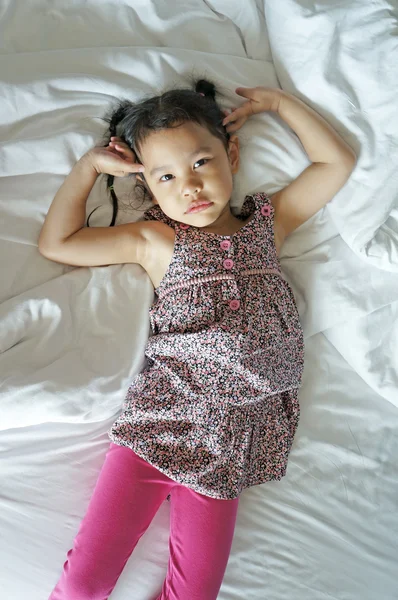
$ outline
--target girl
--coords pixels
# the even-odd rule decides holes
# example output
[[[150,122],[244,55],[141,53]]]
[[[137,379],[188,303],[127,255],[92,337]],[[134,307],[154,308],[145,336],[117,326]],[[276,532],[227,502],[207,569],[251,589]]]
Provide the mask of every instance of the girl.
[[[105,147],[92,148],[78,161],[53,200],[40,235],[39,251],[53,261],[80,266],[138,263],[147,271],[155,288],[155,301],[149,310],[153,334],[146,345],[146,367],[131,384],[120,415],[109,432],[111,443],[86,514],[50,600],[105,600],[110,595],[129,556],[165,498],[171,498],[170,557],[167,576],[157,600],[214,600],[218,595],[231,548],[240,493],[246,488],[283,477],[299,417],[298,392],[301,381],[304,353],[303,335],[292,291],[282,274],[278,255],[286,237],[332,199],[347,180],[355,164],[354,152],[318,114],[293,96],[278,89],[240,87],[235,91],[247,100],[226,116],[216,103],[214,85],[201,79],[193,90],[177,89],[135,104],[123,101],[110,118],[110,138]],[[270,198],[264,192],[247,195],[239,216],[231,213],[232,177],[240,167],[237,131],[251,114],[273,110],[297,133],[312,163],[296,180]],[[137,184],[154,202],[142,221],[110,227],[84,228],[86,198],[100,173],[106,173],[114,202],[114,225],[118,204],[112,185],[114,177],[135,174]]]

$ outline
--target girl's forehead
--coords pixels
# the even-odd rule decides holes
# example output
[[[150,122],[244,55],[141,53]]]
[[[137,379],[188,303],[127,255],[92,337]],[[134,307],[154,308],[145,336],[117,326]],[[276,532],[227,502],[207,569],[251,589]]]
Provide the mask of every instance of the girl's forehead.
[[[145,139],[141,146],[141,152],[144,156],[152,158],[159,155],[164,155],[164,151],[172,152],[191,153],[201,146],[205,146],[212,148],[222,144],[220,140],[210,133],[208,129],[196,123],[188,122],[173,127],[150,133]]]

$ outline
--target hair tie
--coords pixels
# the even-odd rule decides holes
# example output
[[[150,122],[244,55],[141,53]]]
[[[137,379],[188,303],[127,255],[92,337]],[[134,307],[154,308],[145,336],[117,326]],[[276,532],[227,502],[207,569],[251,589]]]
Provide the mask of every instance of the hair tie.
[[[202,92],[198,92],[201,96],[205,96],[206,95]]]
[[[114,190],[114,186],[112,185],[107,188],[110,190]]]

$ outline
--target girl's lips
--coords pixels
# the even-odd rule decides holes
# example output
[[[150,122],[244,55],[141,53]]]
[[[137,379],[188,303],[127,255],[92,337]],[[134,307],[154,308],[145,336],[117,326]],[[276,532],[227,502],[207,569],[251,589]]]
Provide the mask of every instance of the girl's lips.
[[[186,214],[190,213],[194,213],[202,211],[206,209],[210,206],[213,205],[213,202],[210,202],[204,201],[199,203],[198,203],[193,206],[186,211]]]

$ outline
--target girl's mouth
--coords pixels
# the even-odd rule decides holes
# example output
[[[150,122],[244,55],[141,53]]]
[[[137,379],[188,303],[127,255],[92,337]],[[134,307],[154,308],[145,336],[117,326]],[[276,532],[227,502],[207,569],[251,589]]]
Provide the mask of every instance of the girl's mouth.
[[[189,208],[186,212],[186,214],[191,213],[196,213],[205,210],[212,205],[213,205],[213,202],[203,201],[196,203]]]

